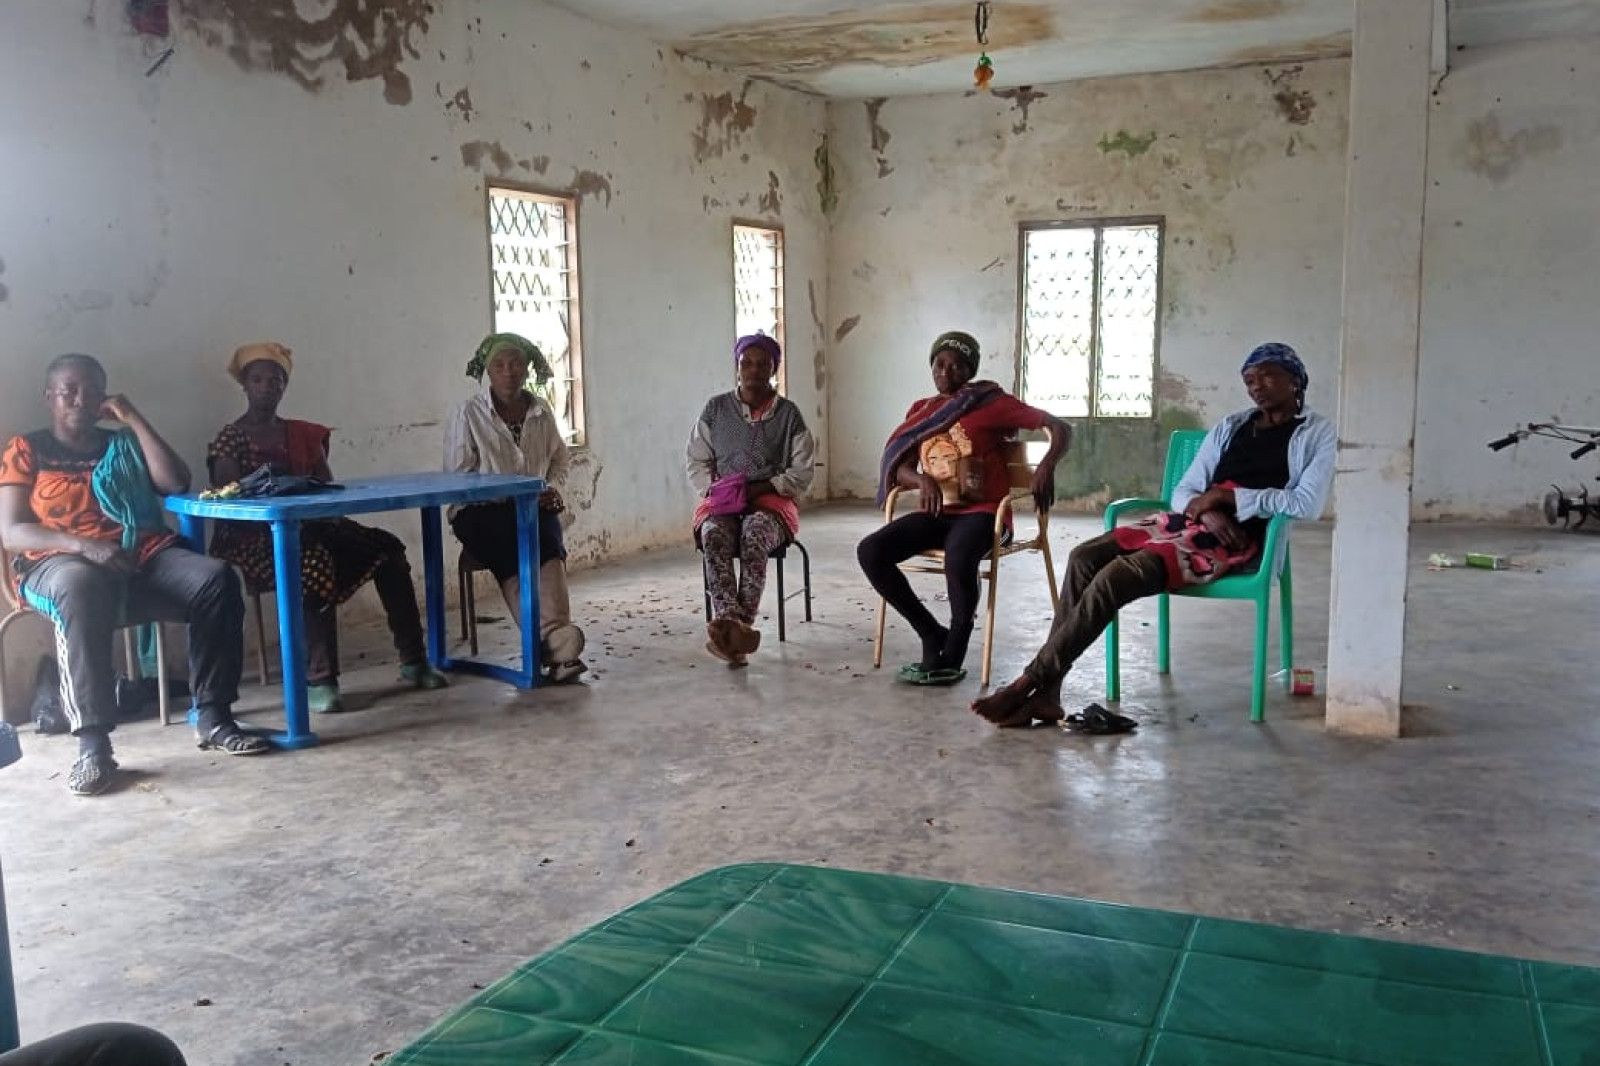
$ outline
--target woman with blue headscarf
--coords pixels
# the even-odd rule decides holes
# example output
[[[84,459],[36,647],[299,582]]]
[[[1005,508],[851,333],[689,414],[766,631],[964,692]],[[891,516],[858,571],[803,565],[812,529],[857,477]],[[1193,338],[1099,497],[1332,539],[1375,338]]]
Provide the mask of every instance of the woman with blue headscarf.
[[[1336,429],[1329,420],[1304,408],[1309,374],[1295,351],[1284,343],[1267,343],[1254,348],[1240,369],[1252,407],[1228,416],[1207,434],[1196,457],[1172,493],[1173,510],[1082,542],[1071,554],[1051,632],[1043,647],[1017,680],[972,704],[973,711],[1000,727],[1062,720],[1061,684],[1070,667],[1112,621],[1120,608],[1136,599],[1210,581],[1257,560],[1268,519],[1281,513],[1301,520],[1319,518],[1330,496],[1337,448]]]

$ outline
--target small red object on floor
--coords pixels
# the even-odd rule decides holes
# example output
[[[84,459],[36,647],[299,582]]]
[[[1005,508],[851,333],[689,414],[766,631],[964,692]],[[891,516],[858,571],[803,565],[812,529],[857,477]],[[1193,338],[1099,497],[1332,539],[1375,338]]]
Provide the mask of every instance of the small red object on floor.
[[[1315,674],[1312,669],[1296,669],[1292,670],[1291,683],[1291,693],[1296,696],[1311,695],[1315,694]]]

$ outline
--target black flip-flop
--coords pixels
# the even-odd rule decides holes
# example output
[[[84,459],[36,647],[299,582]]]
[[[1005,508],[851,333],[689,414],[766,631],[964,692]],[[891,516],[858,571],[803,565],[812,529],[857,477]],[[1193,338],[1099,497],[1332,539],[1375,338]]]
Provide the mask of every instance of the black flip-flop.
[[[1132,732],[1138,728],[1138,723],[1130,718],[1108,710],[1098,703],[1092,703],[1079,713],[1067,715],[1063,722],[1066,728],[1072,731],[1092,735],[1112,735]]]

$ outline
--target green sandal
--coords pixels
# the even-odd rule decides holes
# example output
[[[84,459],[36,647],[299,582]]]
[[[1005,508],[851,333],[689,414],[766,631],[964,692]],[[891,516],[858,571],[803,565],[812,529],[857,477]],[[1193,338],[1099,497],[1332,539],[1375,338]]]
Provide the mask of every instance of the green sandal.
[[[426,662],[405,664],[400,667],[400,678],[421,690],[437,690],[448,686],[450,682],[446,675],[434,669]]]
[[[921,686],[947,686],[957,683],[966,678],[968,672],[963,668],[939,668],[927,670],[917,663],[909,663],[901,667],[897,676],[900,682]]]
[[[307,700],[309,711],[320,714],[340,713],[346,709],[337,682],[319,684],[311,684],[307,686]]]

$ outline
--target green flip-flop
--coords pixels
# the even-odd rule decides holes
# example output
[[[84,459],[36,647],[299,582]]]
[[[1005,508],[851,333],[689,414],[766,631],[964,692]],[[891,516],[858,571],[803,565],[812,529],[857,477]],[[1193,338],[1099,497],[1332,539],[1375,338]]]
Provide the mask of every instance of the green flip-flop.
[[[964,668],[937,668],[933,670],[926,670],[916,663],[909,663],[901,667],[897,675],[900,682],[922,686],[947,686],[965,679],[967,672]]]

